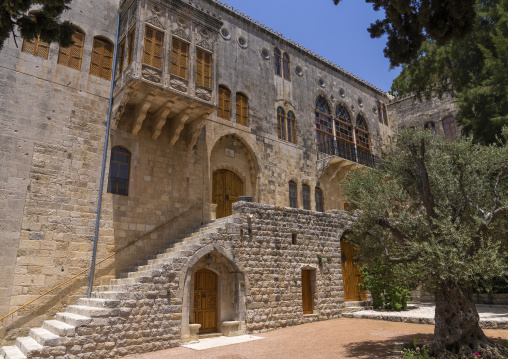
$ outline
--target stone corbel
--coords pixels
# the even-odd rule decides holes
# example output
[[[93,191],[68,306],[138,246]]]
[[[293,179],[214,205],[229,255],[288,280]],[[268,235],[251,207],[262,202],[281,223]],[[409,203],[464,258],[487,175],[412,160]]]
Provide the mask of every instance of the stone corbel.
[[[174,102],[172,101],[168,101],[163,105],[161,107],[154,116],[153,119],[153,125],[152,138],[153,140],[157,140],[167,119],[171,112],[171,108],[174,104]]]
[[[155,97],[153,94],[148,94],[145,98],[138,103],[134,111],[133,119],[132,134],[136,136],[139,132],[146,117],[148,109],[150,108]]]
[[[178,140],[180,136],[180,134],[183,129],[185,124],[189,118],[192,110],[191,106],[178,114],[171,120],[170,137],[170,145],[175,145],[175,144]]]
[[[111,126],[112,130],[116,130],[120,121],[122,114],[125,112],[126,106],[131,97],[132,97],[133,91],[132,89],[127,89],[121,93],[121,94],[114,98],[113,109],[112,107]]]
[[[202,129],[205,125],[207,120],[208,120],[211,113],[206,113],[200,116],[191,123],[189,127],[189,140],[187,145],[187,149],[190,151],[193,148],[197,141],[199,136],[201,133]]]

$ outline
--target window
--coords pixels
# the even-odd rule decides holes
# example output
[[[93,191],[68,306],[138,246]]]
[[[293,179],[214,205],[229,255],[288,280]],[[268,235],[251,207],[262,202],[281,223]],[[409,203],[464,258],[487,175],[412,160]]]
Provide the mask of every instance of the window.
[[[316,99],[315,121],[317,133],[317,137],[318,143],[322,152],[329,153],[333,150],[333,139],[334,141],[333,133],[332,116],[331,118],[329,106],[324,98],[320,96]]]
[[[129,42],[128,47],[128,65],[133,61],[134,47],[135,31],[135,27],[134,25],[130,31],[129,30],[128,39]]]
[[[290,73],[290,62],[289,55],[286,53],[284,53],[283,56],[283,75],[284,79],[289,81],[291,80]]]
[[[306,185],[303,185],[302,188],[302,198],[303,208],[307,210],[310,210],[310,187]]]
[[[109,80],[111,77],[111,72],[113,56],[114,47],[112,43],[106,40],[95,37],[93,43],[92,57],[91,61],[90,74],[97,76],[101,78]]]
[[[174,38],[173,39],[171,55],[171,74],[179,77],[185,79],[187,79],[188,62],[188,58],[189,46],[188,44],[178,39]]]
[[[221,118],[228,120],[232,119],[231,118],[230,110],[231,110],[230,106],[231,98],[231,93],[228,88],[222,85],[220,86],[219,87],[219,99],[218,110],[217,115]]]
[[[282,140],[286,140],[286,120],[285,111],[280,107],[278,107],[277,112],[278,132],[278,138]]]
[[[456,129],[454,120],[453,116],[448,116],[442,120],[443,127],[445,135],[446,140],[450,142],[456,140]]]
[[[236,93],[236,122],[241,125],[248,126],[248,100],[246,96],[240,93]]]
[[[370,151],[370,145],[368,127],[367,121],[365,117],[361,114],[360,113],[357,117],[357,122],[355,130],[357,146],[364,150]]]
[[[125,39],[124,39],[120,42],[119,49],[119,59],[118,64],[119,68],[118,72],[120,75],[123,71],[124,64],[125,48]]]
[[[58,59],[57,63],[77,70],[81,69],[82,56],[85,36],[83,32],[76,28],[74,34],[72,38],[74,44],[69,47],[65,48],[60,46],[59,50]]]
[[[351,120],[349,113],[346,108],[342,105],[338,105],[336,108],[335,129],[337,139],[351,143],[354,143],[353,136],[353,128]]]
[[[291,181],[289,183],[289,206],[292,208],[297,208],[297,186],[295,182]]]
[[[435,126],[435,122],[431,121],[430,121],[426,123],[425,122],[424,129],[430,130],[435,134],[437,130]]]
[[[145,34],[143,56],[143,63],[150,66],[154,67],[158,69],[162,69],[162,57],[163,45],[164,33],[160,31],[154,29],[146,25]]]
[[[200,49],[197,49],[196,62],[196,84],[203,87],[211,88],[211,70],[212,56],[211,54]]]
[[[323,194],[322,190],[318,187],[316,187],[315,190],[315,197],[316,207],[316,211],[321,212],[325,211],[324,210],[323,203]]]
[[[383,104],[383,120],[385,125],[388,126],[388,119],[386,105]]]
[[[379,123],[383,124],[387,126],[388,126],[388,121],[387,114],[386,105],[385,105],[379,101],[377,103],[378,115]]]
[[[48,57],[49,51],[49,43],[48,43],[41,41],[39,37],[35,38],[37,39],[31,40],[23,40],[22,50],[21,51],[32,55],[38,57],[45,59],[49,58]]]
[[[274,58],[275,70],[275,74],[279,76],[282,76],[282,68],[281,64],[282,60],[281,55],[281,51],[277,48],[275,48],[274,51]]]
[[[295,144],[297,143],[296,138],[296,121],[295,116],[292,111],[289,111],[287,117],[287,141]]]
[[[111,153],[110,168],[108,186],[108,193],[123,195],[128,196],[128,191],[130,164],[130,152],[125,149],[121,147],[114,147]]]

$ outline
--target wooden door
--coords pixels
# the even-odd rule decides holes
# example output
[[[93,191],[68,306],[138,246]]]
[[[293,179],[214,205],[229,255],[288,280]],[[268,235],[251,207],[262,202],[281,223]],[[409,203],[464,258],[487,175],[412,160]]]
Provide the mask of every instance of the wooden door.
[[[353,301],[367,301],[367,296],[366,291],[361,291],[358,286],[358,284],[363,282],[359,266],[355,263],[354,256],[354,249],[353,245],[345,241],[341,241],[342,274],[343,279],[344,295],[346,302]]]
[[[311,280],[312,276],[312,270],[302,270],[302,302],[303,314],[313,314],[313,300]]]
[[[216,218],[220,218],[228,216],[232,214],[232,204],[238,200],[238,197],[243,195],[243,182],[236,174],[228,170],[216,170],[213,175],[213,180],[212,193],[213,203],[217,204],[216,214]]]
[[[200,334],[217,332],[217,296],[218,278],[215,273],[207,269],[202,269],[195,273],[194,290],[194,324],[201,324],[201,327],[199,331]]]

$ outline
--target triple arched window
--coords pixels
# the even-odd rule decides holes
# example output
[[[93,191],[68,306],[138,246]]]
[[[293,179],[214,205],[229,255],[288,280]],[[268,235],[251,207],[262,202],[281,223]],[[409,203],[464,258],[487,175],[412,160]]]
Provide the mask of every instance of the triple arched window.
[[[277,122],[278,138],[282,140],[296,144],[296,119],[294,113],[291,111],[289,111],[286,116],[286,113],[282,107],[278,107],[277,112]]]
[[[286,80],[291,81],[290,70],[290,58],[288,54],[284,52],[282,55],[282,53],[278,48],[274,48],[274,62],[275,74],[282,77]]]
[[[289,193],[289,207],[294,208],[298,208],[298,194],[297,183],[293,181],[289,181]],[[311,210],[311,187],[306,184],[302,184],[302,203],[303,209]],[[320,212],[324,212],[324,205],[323,192],[320,187],[315,187],[315,210]]]
[[[131,155],[129,151],[122,147],[113,147],[111,152],[110,165],[109,179],[108,184],[108,193],[123,195],[128,196],[128,191],[130,168]]]

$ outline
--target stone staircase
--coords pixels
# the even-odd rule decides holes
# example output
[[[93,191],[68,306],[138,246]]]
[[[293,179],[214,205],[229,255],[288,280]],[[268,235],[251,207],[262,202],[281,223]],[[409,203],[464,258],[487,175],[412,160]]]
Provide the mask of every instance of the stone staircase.
[[[368,310],[372,309],[372,302],[370,301],[353,301],[351,302],[346,302],[344,303],[345,305],[342,311],[342,314],[345,315],[356,312],[364,310]]]
[[[46,358],[50,359],[91,358],[111,358],[131,354],[115,351],[117,343],[111,340],[105,328],[121,320],[130,314],[136,306],[136,300],[141,297],[138,286],[151,280],[157,271],[161,271],[171,265],[175,271],[180,270],[194,253],[206,244],[210,243],[233,226],[235,221],[235,216],[230,216],[215,221],[199,228],[193,233],[184,239],[158,251],[144,260],[138,262],[136,266],[130,267],[128,272],[119,274],[119,278],[111,280],[110,285],[98,286],[90,298],[79,298],[77,305],[68,306],[66,312],[56,314],[55,319],[44,321],[41,328],[32,328],[27,337],[17,338],[14,346],[5,346],[0,348],[0,359],[32,359]],[[104,337],[94,338],[99,335]]]

